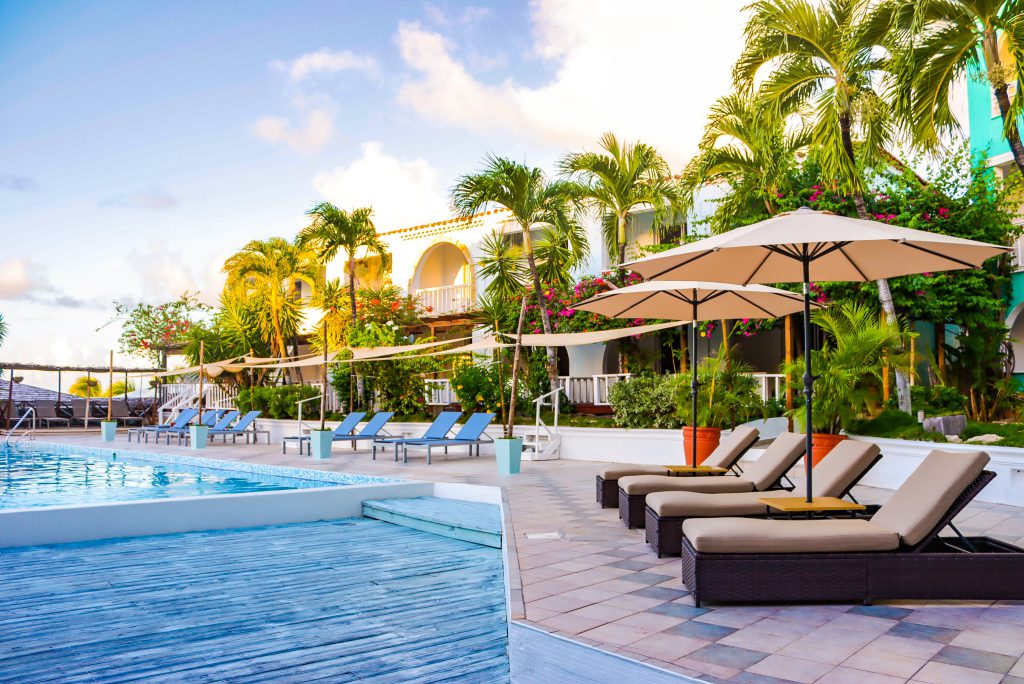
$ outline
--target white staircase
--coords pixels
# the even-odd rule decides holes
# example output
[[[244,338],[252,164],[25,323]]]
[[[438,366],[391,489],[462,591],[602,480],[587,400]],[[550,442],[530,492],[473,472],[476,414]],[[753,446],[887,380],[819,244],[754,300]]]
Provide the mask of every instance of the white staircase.
[[[560,457],[560,451],[561,437],[558,430],[558,424],[560,408],[560,398],[563,388],[559,387],[535,399],[535,421],[534,432],[524,434],[522,460],[533,461],[555,460]],[[553,410],[553,425],[549,426],[541,419],[541,411],[543,406],[551,406]]]

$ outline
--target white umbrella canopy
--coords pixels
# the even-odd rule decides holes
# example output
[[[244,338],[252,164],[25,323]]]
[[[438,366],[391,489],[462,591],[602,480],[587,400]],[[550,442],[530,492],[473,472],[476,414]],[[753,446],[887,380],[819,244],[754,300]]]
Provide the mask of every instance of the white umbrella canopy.
[[[760,222],[624,264],[629,269],[648,279],[728,280],[739,284],[817,281],[867,281],[912,274],[979,267],[985,260],[1008,251],[1008,247],[837,215],[804,207],[792,212],[786,212]]]
[[[694,423],[691,430],[693,466],[697,466],[696,427],[698,385],[696,370],[696,322],[706,320],[752,318],[775,318],[804,310],[804,301],[800,294],[761,285],[746,286],[719,282],[658,280],[644,282],[600,293],[578,304],[574,308],[614,318],[668,318],[690,321],[691,414]]]
[[[814,281],[845,281],[860,282],[920,273],[975,268],[988,259],[1009,251],[1008,247],[837,215],[804,207],[792,212],[785,212],[763,221],[628,263],[622,265],[648,279],[726,279],[740,284],[794,282],[803,282],[805,371],[804,378],[806,448],[806,501],[812,502],[812,416],[813,376],[810,351],[810,283]]]

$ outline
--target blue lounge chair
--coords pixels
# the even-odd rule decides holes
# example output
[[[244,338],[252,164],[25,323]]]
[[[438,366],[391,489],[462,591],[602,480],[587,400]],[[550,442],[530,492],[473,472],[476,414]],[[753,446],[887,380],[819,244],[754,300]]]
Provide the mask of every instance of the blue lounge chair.
[[[160,435],[166,435],[166,442],[168,445],[172,435],[176,436],[179,445],[183,437],[188,437],[191,432],[187,424],[180,428],[175,426],[157,433],[157,442]],[[203,412],[202,416],[198,424],[212,428],[217,422],[218,418],[221,414],[221,410],[209,410]]]
[[[361,420],[365,417],[365,412],[351,412],[333,431],[332,441],[337,441],[341,438],[350,435]],[[307,453],[311,454],[311,439],[309,435],[291,435],[282,438],[282,453],[286,453],[286,445],[293,442],[298,444],[300,456],[302,452],[303,444],[307,446]]]
[[[334,435],[333,441],[347,441],[351,442],[351,447],[354,451],[357,446],[358,442],[365,440],[375,441],[381,438],[381,433],[384,427],[390,420],[394,416],[393,412],[377,412],[373,416],[364,426],[359,432],[353,435],[343,436]],[[388,432],[384,432],[384,436],[388,436]]]
[[[255,420],[261,415],[262,411],[256,410],[247,412],[233,427],[219,430],[211,430],[210,436],[221,435],[226,444],[226,437],[230,435],[234,444],[238,436],[244,436],[248,444],[250,434],[254,439],[254,444],[258,434],[267,434],[267,442],[269,445],[269,431],[261,430],[256,429]]]
[[[238,418],[240,412],[236,410],[221,410],[217,412],[220,416],[211,428],[211,432],[225,429],[234,421]],[[190,432],[185,432],[178,438],[184,437],[186,440],[190,440]]]
[[[434,440],[423,439],[403,441],[403,462],[408,463],[408,446],[415,446],[426,447],[427,453],[427,463],[431,465],[431,449],[440,446],[444,448],[444,453],[447,454],[450,446],[466,445],[469,449],[469,455],[473,456],[473,447],[476,446],[476,457],[480,456],[480,445],[484,443],[492,443],[493,439],[483,433],[494,419],[495,413],[474,413],[466,421],[454,437]]]
[[[436,440],[446,439],[462,413],[455,411],[447,411],[439,414],[423,435],[417,438],[398,438],[374,439],[371,457],[375,460],[377,445],[394,444],[394,459],[397,463],[399,445],[409,441]]]
[[[192,408],[181,410],[176,419],[172,420],[160,425],[135,428],[128,431],[129,442],[133,433],[138,437],[145,437],[145,440],[148,444],[148,437],[150,433],[157,435],[157,442],[159,439],[159,435],[169,430],[179,428],[185,428],[197,414],[199,410]]]

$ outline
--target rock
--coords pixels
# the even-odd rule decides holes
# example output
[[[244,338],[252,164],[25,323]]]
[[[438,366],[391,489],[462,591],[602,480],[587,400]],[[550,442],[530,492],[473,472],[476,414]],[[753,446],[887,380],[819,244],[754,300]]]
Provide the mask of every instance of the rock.
[[[946,440],[951,443],[962,443],[962,438],[958,435],[945,435]]]
[[[983,434],[968,439],[965,443],[974,444],[993,444],[1003,440],[1002,436],[994,434]]]
[[[951,415],[931,417],[925,418],[922,424],[923,429],[927,432],[934,432],[946,435],[960,435],[966,430],[967,424],[967,420],[965,415]]]

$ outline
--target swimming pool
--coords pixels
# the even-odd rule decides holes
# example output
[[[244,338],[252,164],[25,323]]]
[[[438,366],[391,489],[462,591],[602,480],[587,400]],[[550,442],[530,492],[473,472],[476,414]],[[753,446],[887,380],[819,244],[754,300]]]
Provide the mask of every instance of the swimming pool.
[[[345,486],[353,484],[375,484],[396,482],[390,479],[290,468],[273,468],[244,463],[159,454],[108,451],[51,444],[23,444],[13,448],[0,446],[0,510],[118,502]]]

